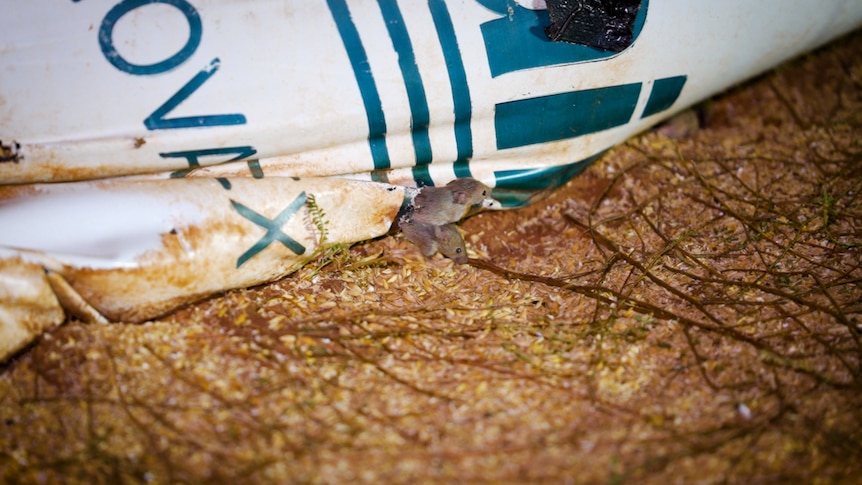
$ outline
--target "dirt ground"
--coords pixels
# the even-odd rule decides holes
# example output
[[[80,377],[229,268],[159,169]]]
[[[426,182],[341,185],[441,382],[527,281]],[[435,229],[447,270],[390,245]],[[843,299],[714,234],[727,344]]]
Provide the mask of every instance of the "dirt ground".
[[[522,210],[480,214],[462,223],[472,258],[467,266],[436,257],[428,261],[400,235],[353,246],[280,281],[257,288],[229,292],[146,324],[86,325],[73,321],[48,333],[0,369],[0,481],[7,483],[432,483],[859,483],[862,478],[862,283],[862,33],[857,33],[716,98],[705,110],[706,126],[678,139],[653,131],[621,145],[549,198]]]

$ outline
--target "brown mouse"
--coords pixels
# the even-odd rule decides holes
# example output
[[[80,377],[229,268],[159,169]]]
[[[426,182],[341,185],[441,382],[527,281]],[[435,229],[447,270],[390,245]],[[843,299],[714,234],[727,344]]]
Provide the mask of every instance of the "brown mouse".
[[[414,198],[413,202],[414,210],[412,218],[414,222],[436,226],[440,226],[461,220],[468,212],[471,206],[481,203],[485,200],[490,198],[490,188],[475,179],[469,178],[454,179],[444,187],[423,187]]]
[[[446,224],[437,226],[409,221],[403,221],[400,226],[406,238],[419,247],[425,257],[431,257],[438,251],[445,256],[460,264],[467,263],[467,254],[464,239],[453,224]]]

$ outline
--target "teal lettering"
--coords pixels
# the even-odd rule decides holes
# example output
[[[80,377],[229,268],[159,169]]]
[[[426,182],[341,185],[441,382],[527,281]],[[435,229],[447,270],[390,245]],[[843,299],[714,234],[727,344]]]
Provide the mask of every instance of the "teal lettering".
[[[211,77],[216,73],[221,62],[216,58],[211,61],[209,65],[198,73],[176,93],[144,120],[144,124],[148,130],[188,128],[211,126],[234,125],[246,124],[246,117],[241,114],[207,115],[176,118],[168,119],[164,117],[184,101]]]

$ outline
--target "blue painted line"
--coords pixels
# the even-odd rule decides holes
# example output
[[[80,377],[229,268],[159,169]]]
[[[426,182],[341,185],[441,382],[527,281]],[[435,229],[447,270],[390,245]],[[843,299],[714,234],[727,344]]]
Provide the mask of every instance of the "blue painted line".
[[[456,161],[453,165],[453,169],[456,177],[461,178],[472,178],[473,176],[469,166],[469,160],[462,160]]]
[[[534,201],[538,194],[560,187],[585,169],[603,155],[606,151],[602,151],[587,158],[567,165],[527,169],[494,171],[496,183],[492,193],[493,197],[501,203],[503,207],[512,208],[525,206]]]
[[[236,264],[237,268],[272,244],[277,241],[281,243],[297,255],[305,254],[305,247],[283,232],[281,228],[305,205],[307,197],[305,192],[303,192],[273,219],[267,218],[244,205],[232,199],[230,201],[233,208],[243,217],[266,230],[265,235],[238,258]]]
[[[251,174],[252,174],[253,178],[258,179],[264,178],[264,173],[260,165],[260,161],[256,159],[254,160],[248,160],[247,165]]]
[[[435,185],[430,173],[428,164],[424,165],[413,167],[412,172],[412,176],[418,187],[432,186]]]
[[[454,166],[456,176],[461,177],[471,177],[468,161],[473,156],[473,143],[471,126],[472,108],[472,102],[464,65],[451,17],[444,0],[429,0],[428,4],[435,25],[447,68],[453,98],[454,112],[454,128],[457,151],[457,159]]]
[[[375,182],[386,183],[390,183],[388,176],[390,170],[375,170],[370,173],[371,180]]]
[[[368,139],[375,169],[384,169],[390,167],[390,160],[385,141],[386,125],[382,104],[368,59],[357,29],[351,17],[345,0],[327,0],[327,4],[331,12],[348,55],[360,92],[366,112],[369,131]]]
[[[653,87],[641,117],[644,118],[668,109],[671,107],[678,98],[687,80],[687,76],[682,75],[655,80]]]
[[[402,15],[395,0],[378,0],[378,4],[385,21],[390,38],[398,57],[398,61],[406,89],[411,112],[411,129],[417,166],[430,163],[432,159],[432,153],[428,129],[430,122],[430,117],[426,93],[418,68],[409,35]]]
[[[498,149],[505,149],[572,138],[605,130],[626,124],[630,121],[641,89],[641,83],[628,84],[562,93],[501,103],[495,106],[495,127]]]
[[[170,178],[183,178],[193,169],[201,166],[199,159],[200,157],[233,154],[237,156],[219,163],[225,163],[235,161],[255,155],[258,152],[251,146],[237,146],[233,147],[229,147],[210,149],[201,149],[197,150],[159,153],[159,156],[163,158],[185,158],[190,168],[173,172],[170,174]]]
[[[215,58],[180,89],[144,120],[145,127],[149,130],[189,128],[200,127],[225,126],[246,124],[246,117],[239,113],[232,114],[193,116],[165,119],[166,115],[172,111],[190,96],[218,71],[220,64],[220,60]]]

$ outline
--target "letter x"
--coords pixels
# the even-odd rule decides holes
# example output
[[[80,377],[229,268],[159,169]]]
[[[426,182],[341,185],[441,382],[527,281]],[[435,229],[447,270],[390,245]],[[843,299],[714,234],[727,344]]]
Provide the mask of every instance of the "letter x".
[[[257,225],[266,229],[265,235],[238,258],[236,263],[237,269],[248,260],[277,240],[299,256],[305,253],[305,247],[284,233],[281,228],[306,202],[306,194],[304,191],[295,199],[280,213],[272,220],[231,199],[231,204],[239,214]]]

